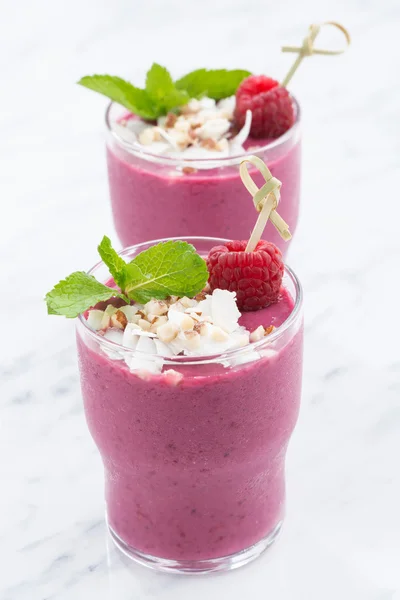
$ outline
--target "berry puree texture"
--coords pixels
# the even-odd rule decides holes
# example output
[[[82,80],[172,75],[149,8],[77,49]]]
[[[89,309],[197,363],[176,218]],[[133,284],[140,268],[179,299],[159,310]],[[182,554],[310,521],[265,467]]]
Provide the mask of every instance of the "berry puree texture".
[[[90,431],[101,453],[104,465],[108,520],[111,528],[127,545],[146,554],[176,560],[210,559],[230,555],[251,546],[270,534],[283,518],[285,493],[284,474],[287,444],[297,419],[300,399],[302,354],[302,326],[278,338],[274,353],[269,350],[257,360],[229,368],[220,363],[173,368],[184,375],[176,386],[161,375],[149,375],[146,380],[129,371],[122,361],[112,360],[91,343],[86,343],[78,330],[78,347],[85,411]],[[278,302],[260,311],[242,314],[241,323],[253,331],[259,324],[280,326],[293,310],[293,299],[283,287]]]
[[[185,173],[177,169],[176,163],[166,160],[160,164],[130,153],[122,148],[115,142],[110,142],[107,148],[108,175],[114,223],[119,237],[124,247],[153,239],[180,236],[212,236],[231,239],[244,239],[249,236],[254,226],[256,214],[251,197],[241,181],[238,165],[195,170]],[[279,208],[279,213],[288,224],[293,235],[298,221],[300,185],[300,141],[291,139],[281,145],[257,153],[266,163],[272,174],[283,183]],[[269,240],[278,246],[285,255],[289,244],[283,242],[275,228],[270,227]],[[249,169],[259,188],[265,183],[257,170]],[[267,140],[249,140],[244,144],[248,148],[262,146]]]

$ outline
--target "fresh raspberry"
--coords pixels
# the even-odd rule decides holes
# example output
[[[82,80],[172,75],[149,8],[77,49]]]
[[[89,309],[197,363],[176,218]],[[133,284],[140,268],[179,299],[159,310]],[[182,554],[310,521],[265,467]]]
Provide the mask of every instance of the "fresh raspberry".
[[[276,81],[263,75],[256,76],[252,75],[242,81],[236,93],[235,121],[238,128],[243,127],[247,110],[252,110],[252,121],[250,135],[254,138],[259,138],[263,137],[272,138],[277,138],[287,131],[294,124],[294,113],[292,101],[290,97],[289,92]]]
[[[278,300],[284,270],[284,266],[281,251],[272,243],[261,240],[257,245],[254,252],[245,252],[247,241],[231,241],[211,249],[207,259],[207,265],[209,273],[209,283],[212,291],[217,288],[236,292],[238,308],[243,311],[254,311],[268,306]]]

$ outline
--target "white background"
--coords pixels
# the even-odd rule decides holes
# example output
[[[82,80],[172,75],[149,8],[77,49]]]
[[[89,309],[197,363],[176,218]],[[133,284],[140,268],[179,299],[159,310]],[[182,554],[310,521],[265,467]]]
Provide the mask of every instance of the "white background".
[[[395,600],[400,589],[400,327],[398,315],[400,243],[399,232],[400,97],[399,70],[400,5],[397,0],[280,0],[130,1],[126,0],[2,1],[0,24],[0,149],[1,181],[0,256],[2,276],[1,312],[2,316],[0,434],[0,599],[5,600],[109,600],[240,598],[287,600]],[[306,59],[290,87],[302,104],[304,129],[304,159],[301,222],[288,259],[303,281],[306,298],[306,339],[303,408],[288,456],[288,518],[281,538],[271,551],[247,568],[232,574],[193,579],[156,575],[139,567],[127,567],[106,543],[103,513],[101,464],[83,419],[75,355],[73,322],[46,315],[42,296],[61,278],[73,270],[89,268],[96,261],[96,247],[104,232],[118,243],[112,227],[105,166],[103,128],[105,100],[73,83],[83,75],[95,72],[117,74],[140,84],[152,61],[164,63],[176,77],[196,67],[240,67],[282,78],[294,57],[280,54],[281,44],[300,44],[309,23],[327,19],[343,21],[354,37],[350,51],[342,57]],[[342,43],[334,34],[320,37],[320,45]]]

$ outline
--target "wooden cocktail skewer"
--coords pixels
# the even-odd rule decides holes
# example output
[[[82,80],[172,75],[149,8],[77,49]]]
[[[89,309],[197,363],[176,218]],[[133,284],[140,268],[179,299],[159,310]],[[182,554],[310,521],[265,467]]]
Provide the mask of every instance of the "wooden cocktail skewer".
[[[281,85],[286,87],[304,58],[316,54],[330,56],[343,54],[351,42],[350,34],[344,26],[334,21],[328,21],[320,24],[314,24],[310,25],[308,33],[301,47],[287,46],[282,46],[282,52],[294,52],[299,54],[283,81]],[[346,46],[342,49],[337,50],[319,49],[313,47],[314,42],[320,31],[323,26],[333,26],[340,30],[344,34],[346,41]]]
[[[251,156],[241,162],[240,167],[240,174],[242,181],[246,188],[253,197],[253,200],[256,210],[260,213],[255,226],[246,247],[245,252],[253,252],[260,240],[269,218],[284,240],[288,241],[291,237],[288,225],[276,211],[280,198],[280,192],[281,182],[273,176],[268,168],[262,160],[256,156]],[[257,187],[250,175],[247,168],[247,162],[253,165],[260,171],[264,178],[266,183],[260,188]]]
[[[256,210],[260,213],[245,250],[247,252],[253,252],[260,240],[269,218],[285,242],[291,239],[289,227],[276,210],[280,199],[281,182],[273,176],[263,161],[258,156],[251,156],[241,162],[240,167],[240,175],[243,183],[252,196]],[[351,43],[350,34],[344,26],[334,21],[328,21],[320,24],[314,24],[310,25],[308,33],[301,47],[287,46],[282,47],[282,52],[296,52],[298,56],[282,82],[282,86],[286,87],[305,57],[315,54],[332,56],[342,54]],[[334,26],[344,34],[346,41],[346,47],[340,50],[318,49],[313,46],[315,40],[323,26]],[[247,169],[247,163],[254,165],[262,174],[266,182],[260,189],[253,181]]]

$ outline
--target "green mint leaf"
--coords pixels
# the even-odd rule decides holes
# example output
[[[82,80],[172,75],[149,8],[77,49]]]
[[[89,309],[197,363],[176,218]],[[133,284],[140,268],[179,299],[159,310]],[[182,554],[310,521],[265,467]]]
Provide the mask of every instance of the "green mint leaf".
[[[104,285],[85,272],[74,272],[56,285],[46,296],[48,314],[63,315],[71,319],[100,302],[121,297],[127,304],[131,300],[144,303],[153,298],[163,299],[171,295],[193,297],[204,288],[208,278],[208,273],[205,261],[197,253],[194,247],[186,242],[170,240],[151,247],[137,255],[130,263],[126,263],[122,257],[113,249],[109,238],[104,236],[98,247],[99,254],[108,268],[116,284],[122,289],[122,293],[117,289]]]
[[[127,298],[116,290],[108,287],[97,281],[93,276],[83,272],[74,272],[56,285],[45,297],[49,314],[63,315],[69,318],[73,318],[101,301],[108,300],[113,297],[118,297],[127,301]]]
[[[157,103],[162,100],[166,93],[168,93],[175,88],[171,75],[166,68],[156,63],[153,63],[146,76],[146,92],[153,101]]]
[[[144,251],[134,258],[130,265],[136,265],[144,276],[135,276],[126,285],[125,292],[130,298],[143,304],[152,298],[163,299],[170,295],[193,297],[203,289],[208,279],[208,273],[205,261],[197,253],[194,247],[186,242],[172,240],[155,245]]]
[[[170,74],[166,68],[156,63],[155,62],[147,73],[146,80],[146,91],[152,102],[158,115],[165,115],[171,110],[187,103],[190,98],[185,90],[177,90]]]
[[[110,239],[105,235],[98,247],[99,254],[102,260],[108,268],[116,284],[123,290],[127,279],[127,264],[121,256],[112,248]]]
[[[105,235],[98,247],[98,251],[101,258],[109,270],[112,277],[121,290],[124,292],[127,282],[138,281],[146,278],[138,266],[132,262],[127,264],[124,260],[112,247],[110,239]]]
[[[246,70],[230,70],[220,69],[216,70],[198,69],[187,74],[175,82],[176,87],[181,90],[185,90],[191,98],[197,98],[205,96],[218,100],[234,95],[242,80],[252,74]]]
[[[160,108],[161,111],[160,116],[166,115],[169,112],[188,103],[190,99],[190,97],[187,92],[182,90],[174,89],[169,93],[165,95],[162,106]]]
[[[159,116],[155,110],[154,104],[146,91],[136,87],[130,83],[116,76],[104,75],[94,75],[81,78],[78,84],[97,92],[120,104],[133,113],[144,119],[153,120]]]

